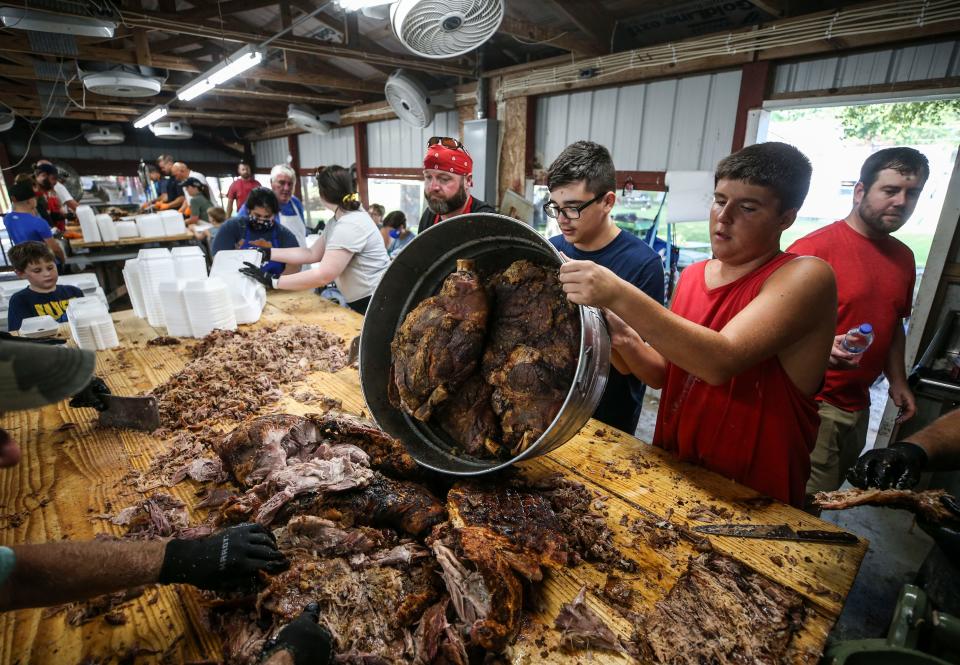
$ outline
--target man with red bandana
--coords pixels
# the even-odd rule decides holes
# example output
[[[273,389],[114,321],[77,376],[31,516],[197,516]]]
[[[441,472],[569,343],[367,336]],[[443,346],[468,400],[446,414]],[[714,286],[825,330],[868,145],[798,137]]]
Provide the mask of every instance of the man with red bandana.
[[[472,177],[472,159],[460,141],[449,137],[432,137],[428,142],[427,150],[424,160],[424,196],[428,205],[420,219],[418,229],[419,233],[439,222],[459,215],[478,212],[496,213],[495,208],[489,204],[473,197],[470,193],[473,184]]]
[[[838,312],[835,338],[824,383],[817,396],[820,424],[816,444],[811,456],[811,474],[807,487],[808,494],[838,489],[866,444],[870,411],[870,387],[882,372],[889,380],[889,395],[901,410],[900,423],[912,417],[916,410],[915,401],[906,379],[904,318],[910,315],[915,277],[915,263],[911,249],[891,235],[905,224],[913,212],[929,174],[928,159],[914,148],[896,147],[877,151],[864,162],[853,196],[854,207],[846,218],[813,232],[795,242],[787,251],[821,258],[832,266],[836,276],[838,295]],[[875,336],[873,343],[863,354],[852,355],[839,345],[847,331],[864,323],[872,324]]]

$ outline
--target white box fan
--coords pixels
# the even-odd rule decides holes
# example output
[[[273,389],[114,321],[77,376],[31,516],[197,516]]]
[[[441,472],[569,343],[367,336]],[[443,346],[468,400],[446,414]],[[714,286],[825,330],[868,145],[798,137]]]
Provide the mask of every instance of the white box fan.
[[[402,121],[419,128],[427,127],[432,122],[437,108],[450,109],[455,107],[455,99],[453,91],[446,90],[439,93],[431,94],[423,83],[412,75],[402,70],[397,70],[387,78],[384,91],[386,99],[392,109]]]
[[[127,71],[87,72],[82,77],[83,86],[91,92],[102,95],[134,98],[156,96],[161,90],[161,79]]]
[[[287,112],[287,118],[288,122],[309,133],[321,135],[327,134],[334,126],[338,125],[340,118],[339,110],[324,114],[318,114],[313,110],[303,105],[289,104]]]
[[[2,112],[0,115],[0,132],[4,132],[7,131],[13,127],[15,122],[15,116],[13,112]]]
[[[125,139],[125,135],[120,127],[115,125],[105,126],[96,126],[83,124],[82,127],[84,137],[88,143],[95,145],[114,145],[123,143]]]
[[[190,139],[193,135],[193,131],[190,125],[184,121],[170,120],[172,121],[163,121],[154,123],[150,125],[150,129],[156,137],[161,138],[181,140]]]

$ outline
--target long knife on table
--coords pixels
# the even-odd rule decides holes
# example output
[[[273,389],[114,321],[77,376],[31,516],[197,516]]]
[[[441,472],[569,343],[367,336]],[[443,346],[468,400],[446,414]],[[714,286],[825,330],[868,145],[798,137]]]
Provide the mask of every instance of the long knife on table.
[[[859,540],[857,536],[846,532],[808,529],[799,529],[795,530],[786,524],[770,525],[735,524],[712,524],[693,527],[693,531],[705,534],[732,537],[784,540],[806,542],[815,542],[848,545],[858,544]]]

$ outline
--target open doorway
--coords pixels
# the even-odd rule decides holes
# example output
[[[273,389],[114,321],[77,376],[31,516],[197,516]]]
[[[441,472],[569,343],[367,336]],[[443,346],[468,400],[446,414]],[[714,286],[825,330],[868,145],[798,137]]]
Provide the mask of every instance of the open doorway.
[[[903,227],[893,234],[913,251],[917,267],[914,301],[934,237],[960,143],[960,99],[911,101],[796,108],[779,108],[770,112],[765,135],[758,140],[785,142],[797,146],[811,161],[813,169],[810,191],[794,225],[783,234],[781,245],[784,250],[796,239],[846,216],[851,209],[853,192],[862,163],[872,153],[890,146],[910,146],[925,154],[929,161],[930,174],[913,215]],[[888,386],[882,375],[871,391],[871,416],[866,448],[873,447],[883,417]]]

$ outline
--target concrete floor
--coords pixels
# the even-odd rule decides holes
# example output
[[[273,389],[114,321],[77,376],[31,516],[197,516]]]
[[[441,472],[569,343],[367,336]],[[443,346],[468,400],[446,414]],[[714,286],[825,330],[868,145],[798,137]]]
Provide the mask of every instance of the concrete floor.
[[[914,523],[912,515],[904,511],[864,506],[844,511],[823,513],[823,519],[869,540],[870,545],[840,617],[830,636],[832,640],[860,639],[885,636],[902,584],[911,582],[932,544],[932,540]],[[640,421],[635,435],[643,441],[652,442],[661,391],[647,389]],[[886,381],[882,379],[871,390],[872,402],[870,428],[867,439],[867,448],[872,447],[886,401],[887,387]]]

